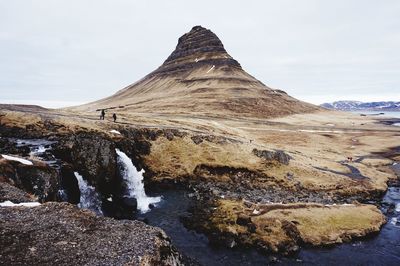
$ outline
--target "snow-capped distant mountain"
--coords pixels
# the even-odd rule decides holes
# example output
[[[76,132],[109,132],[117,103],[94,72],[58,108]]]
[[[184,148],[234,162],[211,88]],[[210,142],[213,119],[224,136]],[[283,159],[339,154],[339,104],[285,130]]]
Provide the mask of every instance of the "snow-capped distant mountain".
[[[369,110],[372,111],[400,111],[400,102],[389,101],[375,102],[370,102],[348,101],[335,101],[337,102],[327,103],[321,104],[322,107],[329,109],[339,110],[346,111]]]

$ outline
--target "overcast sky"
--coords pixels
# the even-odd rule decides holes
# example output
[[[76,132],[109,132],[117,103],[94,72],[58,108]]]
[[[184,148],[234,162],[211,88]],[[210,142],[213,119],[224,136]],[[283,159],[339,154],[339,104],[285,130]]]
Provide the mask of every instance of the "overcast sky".
[[[400,100],[400,0],[372,1],[361,0],[325,1],[300,0],[286,1],[204,1],[183,1],[83,0],[48,0],[26,1],[0,0],[0,103],[35,103],[50,107],[70,105],[92,101],[109,95],[141,78],[162,64],[175,47],[180,36],[198,24],[210,29],[219,36],[229,54],[239,61],[244,69],[270,87],[284,90],[294,97],[314,103],[319,103],[336,100]]]

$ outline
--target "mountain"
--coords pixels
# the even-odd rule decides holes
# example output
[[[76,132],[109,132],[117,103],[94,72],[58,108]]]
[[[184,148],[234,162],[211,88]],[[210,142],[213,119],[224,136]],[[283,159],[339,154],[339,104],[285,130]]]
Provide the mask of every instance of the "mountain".
[[[400,102],[389,101],[373,102],[348,101],[334,101],[336,102],[320,104],[322,105],[319,106],[329,109],[339,110],[346,111],[356,111],[360,110],[379,111],[400,111]]]
[[[274,117],[298,113],[313,112],[321,108],[292,98],[283,91],[270,88],[244,71],[239,63],[228,54],[219,38],[211,31],[200,26],[195,26],[190,31],[179,38],[176,48],[160,67],[135,83],[124,88],[113,95],[95,102],[72,108],[79,111],[90,111],[107,108],[117,109],[117,112],[133,112],[183,114],[198,114],[218,116]]]

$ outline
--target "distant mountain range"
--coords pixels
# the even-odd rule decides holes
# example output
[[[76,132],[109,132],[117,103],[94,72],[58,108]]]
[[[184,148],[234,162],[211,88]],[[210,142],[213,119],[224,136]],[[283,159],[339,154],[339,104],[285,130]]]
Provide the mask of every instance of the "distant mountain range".
[[[391,101],[371,102],[349,101],[334,101],[336,102],[328,103],[324,103],[319,106],[321,106],[325,108],[330,109],[346,111],[357,111],[361,110],[370,111],[400,111],[400,102]]]

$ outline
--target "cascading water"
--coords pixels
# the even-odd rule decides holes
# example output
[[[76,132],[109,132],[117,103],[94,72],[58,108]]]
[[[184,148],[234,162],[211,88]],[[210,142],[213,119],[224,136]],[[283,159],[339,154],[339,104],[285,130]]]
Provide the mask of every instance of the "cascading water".
[[[96,192],[94,187],[87,184],[87,183],[83,178],[78,172],[74,172],[74,174],[77,179],[79,187],[80,193],[80,202],[78,205],[79,208],[92,210],[92,211],[96,212],[96,214],[100,215],[102,214],[101,207],[101,201],[100,201],[98,193]]]
[[[115,150],[118,156],[118,161],[123,169],[122,176],[127,186],[127,193],[130,197],[134,197],[137,201],[137,208],[143,213],[144,213],[150,210],[149,205],[151,204],[155,204],[161,201],[161,197],[148,197],[145,192],[144,187],[143,180],[143,176],[144,170],[138,171],[134,165],[129,157],[124,153],[118,149]]]

